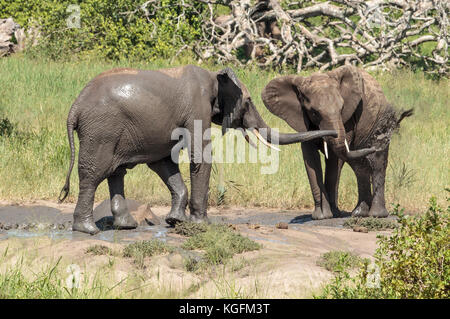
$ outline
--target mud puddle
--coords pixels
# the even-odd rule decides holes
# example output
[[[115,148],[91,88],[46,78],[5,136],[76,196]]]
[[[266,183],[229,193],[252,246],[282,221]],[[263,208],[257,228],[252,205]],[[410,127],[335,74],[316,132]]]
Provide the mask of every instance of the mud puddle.
[[[170,208],[166,207],[150,207],[133,200],[127,200],[128,209],[139,223],[139,227],[133,230],[115,230],[111,228],[113,219],[111,213],[109,201],[106,200],[94,206],[94,219],[101,232],[93,236],[71,231],[74,205],[68,206],[59,206],[51,202],[25,205],[0,205],[0,240],[16,237],[21,238],[30,238],[44,236],[54,239],[83,240],[88,239],[95,239],[104,241],[121,243],[154,238],[165,241],[180,240],[170,234],[168,226],[164,221],[165,216]],[[310,213],[305,211],[279,210],[274,209],[210,208],[209,213],[210,222],[238,225],[251,225],[274,228],[276,224],[282,222],[288,224],[290,230],[305,231],[312,226],[329,227],[342,229],[346,220],[350,217],[350,213],[342,213],[341,217],[324,220],[312,220]],[[278,236],[260,236],[256,234],[249,234],[252,239],[266,241],[281,244],[288,244],[287,240]]]

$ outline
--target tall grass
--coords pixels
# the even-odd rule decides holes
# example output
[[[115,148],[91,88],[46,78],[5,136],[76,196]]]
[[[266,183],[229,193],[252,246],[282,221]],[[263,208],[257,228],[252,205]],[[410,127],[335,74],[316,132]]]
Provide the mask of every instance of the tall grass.
[[[166,61],[132,63],[122,62],[113,64],[101,61],[90,61],[67,63],[34,60],[21,56],[0,59],[0,118],[7,118],[15,125],[13,135],[0,137],[0,198],[14,200],[46,199],[55,200],[63,184],[69,162],[70,154],[65,125],[68,110],[79,93],[89,80],[104,70],[118,66],[136,67],[146,69],[175,66]],[[424,75],[403,71],[392,73],[374,74],[381,84],[388,99],[398,108],[415,108],[416,115],[403,121],[400,134],[394,136],[391,144],[390,165],[388,169],[386,190],[387,202],[398,202],[408,210],[417,211],[424,208],[430,194],[440,195],[449,183],[449,160],[450,156],[449,127],[449,80],[435,82],[425,79]],[[218,177],[212,176],[210,204],[224,203],[232,205],[309,209],[313,203],[299,145],[283,146],[280,156],[280,166],[277,174],[267,175],[260,174],[261,164],[224,164],[225,190],[217,191]],[[139,165],[126,175],[126,192],[128,197],[154,204],[170,204],[170,193],[160,179],[144,165]],[[249,67],[242,69],[234,68],[240,78],[246,85],[263,118],[273,127],[278,127],[282,131],[292,131],[284,121],[272,115],[264,106],[259,93],[269,81],[281,73]],[[352,209],[357,199],[356,179],[350,168],[345,165],[341,179],[339,204],[343,209]],[[72,188],[69,201],[76,201],[78,179],[75,168],[72,178]],[[95,199],[100,201],[108,196],[107,185],[104,181],[100,186]],[[188,164],[181,164],[181,170],[186,181],[189,186]],[[180,61],[176,64],[182,64],[187,61]],[[210,69],[219,69],[217,65]]]

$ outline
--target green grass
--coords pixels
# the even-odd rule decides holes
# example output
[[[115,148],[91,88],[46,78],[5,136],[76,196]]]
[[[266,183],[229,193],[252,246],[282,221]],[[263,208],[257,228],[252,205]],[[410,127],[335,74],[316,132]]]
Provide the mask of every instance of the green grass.
[[[69,63],[35,60],[17,55],[0,59],[0,122],[6,118],[13,124],[13,133],[9,123],[3,121],[5,134],[0,135],[0,199],[19,201],[39,199],[55,200],[63,186],[69,163],[70,151],[66,134],[66,119],[70,106],[87,82],[101,72],[116,66],[126,66],[148,69],[171,66],[165,61],[146,63],[109,63],[95,60]],[[390,163],[387,174],[386,195],[387,203],[399,202],[407,211],[419,211],[424,209],[430,193],[440,196],[450,179],[449,103],[449,81],[434,82],[426,79],[423,75],[404,71],[391,73],[374,74],[381,84],[388,99],[398,108],[415,108],[415,115],[402,123],[400,134],[394,136],[391,144]],[[299,145],[283,146],[280,155],[280,169],[275,175],[261,175],[260,168],[266,164],[255,163],[239,164],[223,164],[223,176],[226,176],[225,189],[218,190],[217,170],[212,173],[209,204],[225,203],[231,205],[310,209],[313,203]],[[170,205],[170,193],[160,179],[144,165],[138,165],[125,176],[125,189],[128,197],[156,205]],[[269,113],[262,104],[260,94],[264,86],[281,73],[250,68],[234,68],[242,82],[246,84],[259,111],[268,124],[283,131],[292,131],[282,120]],[[346,164],[342,174],[339,203],[342,209],[351,210],[357,202],[356,178],[350,168]],[[69,202],[76,201],[78,190],[78,179],[76,166],[72,175]],[[96,194],[97,202],[109,197],[106,180],[100,186]],[[189,188],[188,164],[181,164],[181,171]],[[219,69],[217,65],[209,69]],[[187,61],[176,62],[181,65]]]

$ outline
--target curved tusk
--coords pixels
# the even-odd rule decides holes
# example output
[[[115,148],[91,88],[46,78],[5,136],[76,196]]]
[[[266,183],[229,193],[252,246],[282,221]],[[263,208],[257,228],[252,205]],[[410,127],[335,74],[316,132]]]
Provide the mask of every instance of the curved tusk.
[[[327,160],[328,158],[328,152],[327,145],[326,141],[323,141],[324,145],[324,153]]]
[[[257,149],[257,147],[254,143],[250,138],[248,134],[246,133],[248,132],[243,132],[242,130],[242,134],[243,134],[245,139],[249,145],[250,145],[254,148]]]
[[[344,141],[347,152],[350,152],[347,140],[345,139]]]
[[[270,143],[265,140],[260,134],[257,129],[253,129],[252,132],[263,144],[275,150],[280,151],[280,149],[274,146]]]

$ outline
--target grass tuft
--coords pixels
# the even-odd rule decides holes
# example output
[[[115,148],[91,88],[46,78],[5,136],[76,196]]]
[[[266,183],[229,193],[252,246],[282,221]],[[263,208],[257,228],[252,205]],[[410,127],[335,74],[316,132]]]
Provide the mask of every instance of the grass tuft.
[[[144,258],[149,257],[156,255],[173,252],[175,249],[174,247],[160,240],[154,239],[149,240],[141,241],[130,244],[124,248],[123,253],[123,257],[128,257],[133,258],[135,262],[138,266],[143,267],[144,265]]]
[[[344,227],[350,228],[359,227],[364,227],[371,231],[378,231],[391,229],[395,229],[398,225],[397,222],[391,219],[385,218],[363,217],[365,218],[359,217],[352,217],[344,222]]]
[[[361,265],[365,261],[362,258],[350,252],[344,251],[330,251],[321,255],[318,261],[317,260],[317,265],[322,267],[332,272],[338,273],[346,270],[353,269]]]
[[[87,248],[86,251],[87,254],[100,255],[113,255],[113,253],[112,249],[106,246],[97,244],[98,245],[94,245]]]
[[[207,231],[199,232],[188,238],[183,245],[183,248],[191,250],[199,249],[205,251],[204,260],[207,264],[217,265],[223,264],[235,255],[243,252],[257,250],[261,248],[261,245],[234,231],[226,225],[207,225]]]
[[[204,223],[182,222],[184,223],[177,223],[174,228],[173,231],[175,233],[183,236],[190,237],[206,231],[208,230],[208,224]]]

